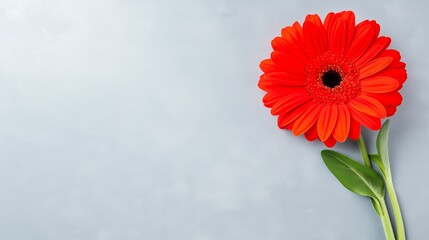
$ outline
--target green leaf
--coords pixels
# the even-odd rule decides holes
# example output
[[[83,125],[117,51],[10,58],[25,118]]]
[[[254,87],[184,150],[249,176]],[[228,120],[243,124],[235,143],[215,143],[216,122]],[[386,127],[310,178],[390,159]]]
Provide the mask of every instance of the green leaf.
[[[321,152],[322,158],[326,165],[329,169],[334,175],[345,187],[351,191],[360,195],[380,199],[384,197],[385,191],[385,187],[383,179],[378,172],[369,167],[364,166],[352,159],[337,152],[330,150],[324,150]]]
[[[376,164],[383,174],[385,177],[386,173],[385,167],[379,155],[377,154],[370,154],[369,156],[370,160]]]
[[[390,166],[388,154],[388,137],[390,122],[389,120],[386,120],[379,132],[377,138],[376,145],[378,153],[379,158],[380,157],[383,164],[385,171],[384,173],[386,177],[386,174],[390,175]]]
[[[378,199],[374,198],[371,198],[371,202],[372,202],[374,208],[379,216],[381,216],[383,213],[383,211]]]

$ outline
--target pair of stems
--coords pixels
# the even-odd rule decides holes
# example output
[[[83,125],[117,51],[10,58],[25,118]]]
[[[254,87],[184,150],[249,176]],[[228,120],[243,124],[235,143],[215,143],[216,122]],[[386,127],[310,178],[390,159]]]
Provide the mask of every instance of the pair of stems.
[[[393,184],[392,177],[389,168],[384,176],[384,174],[382,174],[390,197],[394,215],[395,216],[396,230],[396,234],[397,240],[405,240],[405,231],[400,208]],[[386,203],[385,198],[376,200],[380,205],[381,209],[380,216],[385,234],[387,240],[395,240],[395,236],[389,214]],[[363,137],[361,134],[358,140],[358,145],[362,155],[365,166],[372,168],[372,166]]]

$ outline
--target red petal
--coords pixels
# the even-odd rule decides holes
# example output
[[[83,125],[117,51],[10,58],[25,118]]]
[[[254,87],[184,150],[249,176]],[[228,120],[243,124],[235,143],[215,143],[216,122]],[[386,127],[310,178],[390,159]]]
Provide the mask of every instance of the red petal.
[[[263,97],[263,102],[265,106],[271,108],[276,102],[280,100],[284,97],[297,91],[297,89],[296,88],[286,87],[278,87],[271,90]]]
[[[271,42],[272,48],[276,51],[287,51],[287,43],[283,38],[279,37],[275,37]]]
[[[316,14],[314,15],[307,15],[303,27],[303,32],[304,40],[309,51],[311,52],[308,52],[314,56],[315,56],[319,55],[325,52],[327,46],[326,33],[325,29],[318,15]]]
[[[392,49],[388,49],[380,53],[377,57],[377,58],[386,57],[391,57],[393,58],[393,62],[397,62],[400,61],[401,57],[400,53],[399,52],[399,51]]]
[[[380,52],[384,50],[390,45],[391,41],[392,40],[388,37],[380,37],[375,41],[361,57],[356,60],[355,65],[355,66],[359,67],[364,64],[376,57]]]
[[[380,76],[378,77],[371,77],[361,80],[362,91],[364,92],[375,93],[385,93],[393,91],[397,89],[399,85],[398,81],[395,79],[390,77]]]
[[[303,104],[299,106],[284,114],[278,116],[278,124],[279,128],[284,129],[288,125],[298,118],[301,115],[309,108],[314,104],[314,103],[310,101],[308,102]]]
[[[407,65],[403,62],[397,61],[392,61],[391,65],[389,65],[389,68],[405,68],[406,66]]]
[[[332,148],[336,143],[336,139],[335,141],[334,137],[330,136],[326,141],[324,141],[325,146],[329,148]]]
[[[328,30],[330,29],[336,20],[337,18],[338,20],[338,14],[336,14],[332,12],[330,12],[330,14],[329,12],[325,18],[324,22],[324,26],[327,31]]]
[[[318,135],[317,130],[317,123],[315,122],[311,128],[307,131],[305,133],[305,138],[309,141],[315,141],[313,140],[317,139]]]
[[[286,70],[283,70],[294,74],[303,74],[304,72],[304,64],[299,61],[297,61],[296,57],[286,53],[277,51],[275,51],[271,53],[271,58],[273,62],[282,67]]]
[[[347,43],[347,27],[345,21],[341,19],[338,19],[340,20],[336,21],[332,29],[329,33],[329,48],[336,52],[341,53],[343,53]]]
[[[335,14],[331,12],[326,17],[324,22],[324,26],[326,30],[328,43],[328,49],[329,49],[335,52],[342,53],[343,53],[345,48],[347,44],[348,34],[347,24],[345,20],[342,16],[343,14],[341,13]],[[354,25],[353,28],[354,30]]]
[[[346,54],[350,59],[353,62],[358,58],[365,52],[372,42],[377,35],[377,31],[376,31],[378,24],[373,21],[365,21],[357,26],[356,26],[354,38]]]
[[[350,106],[359,111],[375,117],[381,118],[385,118],[386,116],[386,110],[385,108],[380,102],[373,98],[365,95],[362,95],[357,97],[349,102]]]
[[[297,42],[300,40],[302,40],[302,29],[300,23],[296,21],[292,26],[288,26],[282,29],[281,34],[284,39],[291,43]]]
[[[299,76],[294,75],[284,72],[271,72],[273,73],[268,73],[261,76],[258,85],[262,90],[269,91],[278,87],[295,87],[304,86],[304,77],[303,75],[301,79]]]
[[[407,78],[407,73],[405,69],[393,69],[389,66],[388,68],[384,70],[373,76],[374,77],[384,76],[391,77],[397,80],[401,86],[406,80]]]
[[[389,108],[385,109],[387,110],[387,116],[389,117],[395,114],[395,113],[397,109],[396,107],[391,107],[393,108]]]
[[[282,29],[281,34],[283,39],[284,39],[289,43],[293,45],[297,46],[298,49],[301,50],[305,49],[303,41],[303,31],[301,26],[300,23],[296,22],[291,26],[288,26]]]
[[[359,111],[352,107],[348,103],[350,112],[352,118],[366,127],[373,130],[377,130],[380,129],[381,125],[381,122],[379,118],[373,117],[364,113]]]
[[[339,13],[329,13],[326,17],[324,23],[325,28],[328,36],[329,45],[329,49],[339,51],[337,52],[343,53],[347,49],[351,42],[352,42],[355,30],[355,17],[353,11],[344,11]],[[342,22],[346,25],[343,33],[340,32],[342,27]],[[342,37],[346,38],[344,45],[341,41],[343,40]],[[336,44],[333,44],[332,45],[332,41],[336,41]],[[336,39],[336,36],[342,36],[338,39]],[[333,49],[332,47],[335,45],[337,46]]]
[[[362,79],[366,78],[379,72],[384,69],[392,63],[393,58],[389,57],[382,57],[373,60],[364,65],[360,68],[360,74],[359,78]]]
[[[284,53],[286,55],[290,58],[298,60],[302,63],[306,63],[307,62],[307,58],[306,56],[301,49],[294,44],[288,43],[285,39],[280,37],[277,37],[273,39],[271,43],[274,50],[277,51]]]
[[[392,91],[394,92],[375,94],[376,93],[372,93],[362,92],[363,95],[366,95],[372,97],[376,99],[381,103],[386,106],[399,106],[402,102],[402,97],[400,93],[396,91]]]
[[[309,130],[316,121],[319,116],[319,111],[320,113],[321,106],[317,104],[314,104],[313,106],[309,108],[297,119],[296,120],[292,129],[293,134],[297,136],[302,134]]]
[[[284,70],[285,69],[277,65],[270,59],[266,59],[262,61],[261,60],[260,66],[259,64],[261,70],[265,73],[274,72],[283,72]]]
[[[351,11],[345,11],[339,13],[340,19],[344,20],[345,24],[346,22],[347,36],[347,43],[344,50],[345,51],[347,50],[353,40],[355,31],[355,16],[353,12]]]
[[[282,53],[290,59],[293,59],[293,61],[298,61],[298,63],[302,65],[303,64],[307,62],[307,57],[301,49],[300,49],[295,45],[291,44],[287,42],[282,38],[276,37],[271,43],[275,52],[280,52]]]
[[[321,141],[326,141],[331,134],[336,124],[338,116],[338,110],[337,105],[333,105],[329,106],[322,107],[317,124],[317,126],[319,137]]]
[[[295,21],[293,25],[292,26],[296,33],[296,35],[298,40],[302,40],[303,32],[303,30],[299,22]]]
[[[350,127],[350,114],[347,106],[343,105],[338,105],[338,117],[337,122],[335,128],[333,132],[333,137],[339,142],[343,142],[346,140],[349,133]]]
[[[278,115],[283,114],[310,100],[311,96],[306,92],[307,91],[303,89],[295,92],[287,96],[286,96],[279,101],[275,103],[271,110],[271,114],[274,115]]]
[[[355,120],[356,119],[350,118],[350,128],[349,135],[348,137],[353,140],[357,140],[360,136],[360,123]]]

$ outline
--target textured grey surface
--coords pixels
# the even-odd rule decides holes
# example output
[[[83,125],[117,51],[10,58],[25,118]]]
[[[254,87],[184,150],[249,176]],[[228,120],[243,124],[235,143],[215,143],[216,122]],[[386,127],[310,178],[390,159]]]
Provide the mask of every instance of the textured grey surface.
[[[277,128],[275,119],[261,103],[262,92],[256,86],[260,73],[258,62],[270,55],[270,39],[280,34],[280,29],[296,20],[302,21],[307,13],[319,13],[324,17],[328,11],[354,10],[358,20],[375,19],[381,24],[382,34],[392,36],[392,47],[401,51],[409,73],[409,79],[403,90],[404,102],[392,120],[391,143],[392,168],[410,240],[428,240],[429,193],[427,189],[429,164],[427,156],[429,87],[428,46],[429,34],[427,23],[428,1],[309,1],[186,0],[182,1],[84,0],[57,1],[1,0],[0,5],[0,240],[93,240],[141,240],[243,240],[318,239],[325,240],[384,239],[382,227],[368,200],[354,195],[343,188],[323,165],[318,152],[325,147],[319,143],[309,143]],[[353,156],[359,156],[355,144],[351,142],[335,147]],[[366,136],[372,138],[374,133],[366,131]]]

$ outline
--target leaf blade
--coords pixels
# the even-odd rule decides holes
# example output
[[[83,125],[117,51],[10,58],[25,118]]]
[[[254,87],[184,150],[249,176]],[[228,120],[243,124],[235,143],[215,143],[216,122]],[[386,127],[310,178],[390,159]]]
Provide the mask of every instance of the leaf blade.
[[[380,158],[384,166],[385,170],[384,174],[387,176],[391,175],[390,174],[390,164],[388,154],[388,139],[389,133],[390,121],[388,118],[382,126],[377,136],[376,145],[377,151]]]
[[[369,156],[370,160],[376,164],[384,176],[386,176],[386,170],[384,165],[379,155],[377,154],[370,154]]]
[[[351,191],[360,195],[375,198],[383,198],[385,193],[385,187],[383,179],[378,172],[368,167],[364,166],[352,159],[337,152],[330,150],[323,150],[321,153],[323,160],[328,168],[339,181],[345,187]]]
[[[371,201],[375,210],[379,216],[382,216],[383,212],[382,208],[379,202],[380,201],[379,199],[371,198]]]

